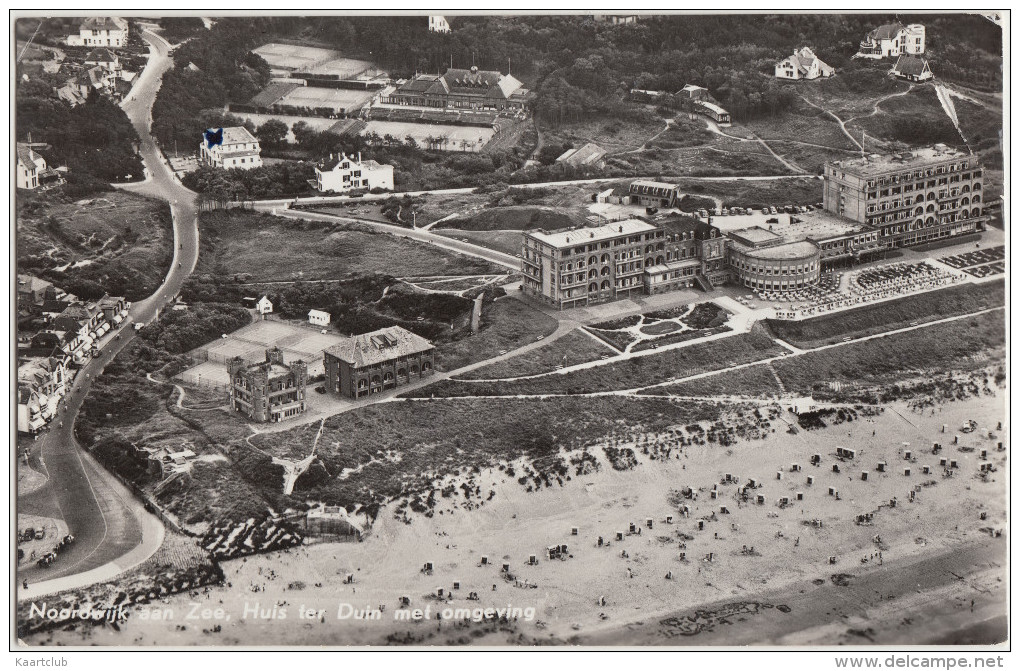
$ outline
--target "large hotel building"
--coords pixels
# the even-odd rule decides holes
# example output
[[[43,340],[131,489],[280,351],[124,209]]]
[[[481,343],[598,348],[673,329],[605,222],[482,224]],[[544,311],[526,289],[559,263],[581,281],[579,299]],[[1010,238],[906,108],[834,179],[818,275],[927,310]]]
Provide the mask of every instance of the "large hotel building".
[[[817,283],[823,272],[881,258],[891,249],[975,232],[988,219],[982,209],[982,170],[976,158],[941,145],[910,152],[830,162],[825,164],[823,209],[790,217],[789,223],[721,232],[719,228],[689,216],[670,216],[652,222],[636,218],[595,227],[555,231],[526,231],[523,235],[522,254],[523,291],[562,309],[609,301],[636,294],[652,294],[695,286],[705,290],[731,280],[747,288],[775,291],[795,290]]]
[[[982,169],[976,157],[951,150],[941,144],[934,147],[897,154],[831,162],[825,165],[823,202],[825,210],[867,225],[879,231],[882,238],[899,247],[975,232],[978,224],[987,220],[982,207]]]

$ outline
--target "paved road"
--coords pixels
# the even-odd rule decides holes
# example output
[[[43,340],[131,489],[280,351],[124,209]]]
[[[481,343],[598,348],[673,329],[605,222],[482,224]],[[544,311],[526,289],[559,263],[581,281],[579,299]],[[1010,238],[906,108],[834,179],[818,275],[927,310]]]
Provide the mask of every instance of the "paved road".
[[[131,305],[129,322],[121,329],[121,337],[104,346],[102,355],[92,360],[81,370],[71,391],[65,398],[66,406],[44,434],[32,444],[33,462],[39,464],[48,475],[48,482],[41,488],[18,500],[19,511],[64,518],[77,542],[50,567],[43,570],[31,564],[18,572],[19,579],[35,582],[80,574],[122,558],[154,538],[151,532],[154,520],[129,490],[79,446],[73,434],[73,424],[91,382],[133,337],[132,322],[147,322],[178,291],[197,261],[198,245],[196,195],[177,183],[150,136],[151,108],[163,74],[172,64],[165,40],[147,31],[142,35],[150,45],[150,59],[131,95],[123,107],[142,139],[141,154],[150,174],[146,182],[121,186],[124,190],[168,200],[171,204],[176,248],[170,271],[156,294]],[[151,531],[147,536],[142,533],[146,527]]]

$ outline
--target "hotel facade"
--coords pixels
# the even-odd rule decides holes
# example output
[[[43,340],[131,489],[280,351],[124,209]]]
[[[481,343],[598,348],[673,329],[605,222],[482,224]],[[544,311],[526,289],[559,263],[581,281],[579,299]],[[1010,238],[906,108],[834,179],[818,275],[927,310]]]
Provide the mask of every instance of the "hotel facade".
[[[522,292],[563,309],[611,301],[637,294],[654,294],[695,287],[708,291],[731,280],[747,288],[776,291],[794,291],[818,283],[823,272],[879,259],[893,249],[973,233],[989,219],[983,208],[982,169],[977,158],[941,145],[905,153],[831,162],[824,165],[823,210],[794,216],[779,232],[756,227],[723,233],[716,227],[690,216],[671,216],[650,221],[636,218],[595,227],[553,231],[536,230],[523,232],[521,256]],[[680,195],[673,185],[636,181],[630,194],[678,202]]]

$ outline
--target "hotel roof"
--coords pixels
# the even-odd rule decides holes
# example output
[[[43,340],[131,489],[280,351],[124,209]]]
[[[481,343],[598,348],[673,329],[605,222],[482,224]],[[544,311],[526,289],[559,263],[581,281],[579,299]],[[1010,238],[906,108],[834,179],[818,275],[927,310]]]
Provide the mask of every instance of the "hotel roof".
[[[338,344],[328,348],[323,352],[350,364],[357,369],[401,357],[432,350],[434,346],[426,339],[398,326],[393,326],[367,333],[346,338]]]
[[[942,145],[921,148],[896,154],[876,154],[831,162],[830,165],[837,167],[852,173],[866,175],[912,169],[943,161],[965,158],[969,158],[976,163],[977,157],[967,155],[953,148]]]
[[[630,219],[625,221],[615,222],[592,228],[578,228],[550,232],[538,231],[532,231],[525,234],[535,239],[556,248],[560,248],[599,241],[656,230],[657,227],[644,221],[636,219]]]
[[[810,257],[819,253],[819,249],[815,244],[805,241],[799,241],[758,248],[751,248],[734,242],[734,246],[749,257],[770,260],[796,260]]]

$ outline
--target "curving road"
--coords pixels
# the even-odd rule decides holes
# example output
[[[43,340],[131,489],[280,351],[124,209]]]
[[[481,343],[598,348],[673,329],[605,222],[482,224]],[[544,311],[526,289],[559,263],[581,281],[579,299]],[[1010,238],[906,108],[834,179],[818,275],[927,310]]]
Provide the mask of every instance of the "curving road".
[[[78,444],[73,433],[73,424],[92,380],[133,338],[132,322],[148,322],[179,290],[198,260],[197,195],[177,183],[149,132],[152,106],[163,75],[173,64],[168,54],[170,45],[158,35],[143,30],[143,37],[150,45],[150,58],[128,100],[121,104],[142,139],[140,149],[149,176],[145,182],[120,186],[125,190],[169,201],[172,210],[175,247],[172,265],[162,285],[152,296],[133,304],[119,340],[110,340],[101,353],[81,370],[60,411],[47,430],[30,446],[32,466],[45,472],[49,479],[41,488],[18,498],[18,511],[62,518],[77,541],[46,570],[29,563],[18,571],[20,599],[45,591],[48,580],[63,587],[75,586],[75,576],[106,567],[105,579],[109,579],[111,570],[120,571],[140,562],[157,549],[162,537],[162,524],[144,509],[143,505],[130,491]],[[29,590],[20,589],[22,579],[30,582]],[[82,575],[78,584],[88,584],[90,579]]]

